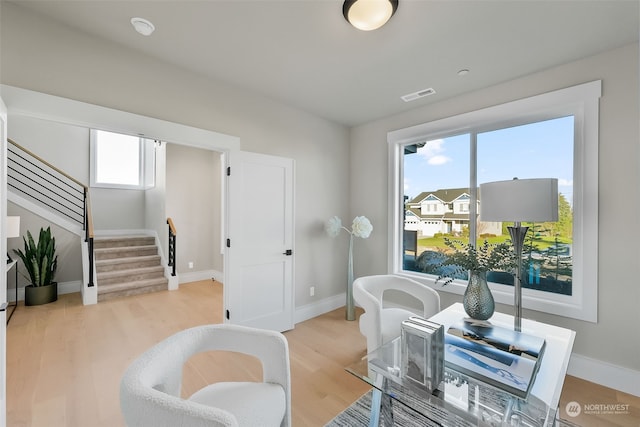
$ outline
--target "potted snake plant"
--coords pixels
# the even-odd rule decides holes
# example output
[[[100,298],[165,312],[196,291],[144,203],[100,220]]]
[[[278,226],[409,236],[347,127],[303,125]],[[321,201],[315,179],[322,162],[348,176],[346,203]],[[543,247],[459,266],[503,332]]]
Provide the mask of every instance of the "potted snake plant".
[[[41,227],[37,243],[34,240],[30,232],[27,230],[27,236],[23,238],[24,246],[24,250],[18,249],[13,250],[20,258],[27,272],[27,275],[22,275],[30,281],[30,285],[25,286],[25,306],[46,304],[57,300],[57,282],[53,282],[57,267],[57,259],[55,243],[55,237],[52,236],[50,226],[46,230]]]

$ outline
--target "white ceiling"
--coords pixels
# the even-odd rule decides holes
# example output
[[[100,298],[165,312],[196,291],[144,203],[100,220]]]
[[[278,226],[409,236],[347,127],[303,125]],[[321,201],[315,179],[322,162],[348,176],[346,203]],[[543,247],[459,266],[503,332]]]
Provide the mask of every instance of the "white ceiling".
[[[342,0],[307,0],[107,1],[15,0],[18,4],[78,29],[231,84],[236,85],[345,125],[351,126],[391,115],[637,41],[639,33],[639,2],[614,0],[581,1],[469,0],[400,0],[399,8],[388,24],[376,31],[362,32],[348,25],[342,17]],[[143,37],[134,31],[129,22],[136,15],[155,23],[156,31],[149,37]],[[409,103],[402,102],[400,96],[431,87],[437,94]],[[456,73],[465,68],[471,71],[464,77]]]

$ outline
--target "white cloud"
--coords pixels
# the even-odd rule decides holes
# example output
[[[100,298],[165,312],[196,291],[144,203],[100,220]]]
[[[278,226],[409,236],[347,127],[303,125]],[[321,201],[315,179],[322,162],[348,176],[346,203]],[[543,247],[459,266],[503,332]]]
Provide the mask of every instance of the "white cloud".
[[[441,165],[448,163],[452,159],[440,153],[446,152],[444,145],[444,140],[440,139],[436,140],[429,141],[422,147],[418,148],[417,153],[427,160],[428,164],[436,166]]]
[[[436,166],[445,164],[452,160],[448,157],[443,155],[436,155],[428,159],[428,164]]]
[[[573,181],[572,180],[562,179],[558,179],[558,185],[561,186],[571,186],[573,185]]]
[[[443,146],[444,142],[441,138],[436,140],[429,141],[423,146],[418,148],[417,152],[421,155],[428,159],[439,153],[443,152],[445,150]]]

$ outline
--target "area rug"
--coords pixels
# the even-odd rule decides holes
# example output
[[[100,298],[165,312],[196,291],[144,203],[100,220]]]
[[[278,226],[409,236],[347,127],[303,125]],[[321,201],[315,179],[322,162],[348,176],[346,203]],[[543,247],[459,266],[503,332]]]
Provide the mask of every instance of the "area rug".
[[[362,396],[354,403],[328,423],[324,427],[349,427],[368,426],[370,413],[371,401],[371,390]],[[427,419],[423,416],[400,404],[394,404],[393,411],[394,426],[403,427],[413,426],[418,427],[454,427],[446,425]],[[577,425],[565,420],[559,420],[559,427],[577,427]],[[465,425],[463,423],[458,425]]]
[[[353,404],[328,423],[325,427],[347,427],[368,426],[369,422],[371,403],[371,390],[362,396]],[[438,427],[441,424],[435,423],[399,404],[393,405],[393,412],[394,426]],[[385,415],[381,414],[381,418]]]

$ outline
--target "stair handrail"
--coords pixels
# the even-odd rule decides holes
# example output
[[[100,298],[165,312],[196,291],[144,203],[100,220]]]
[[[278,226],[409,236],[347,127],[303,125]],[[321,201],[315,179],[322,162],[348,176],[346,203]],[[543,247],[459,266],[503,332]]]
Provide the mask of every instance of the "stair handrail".
[[[94,287],[93,273],[94,269],[94,255],[93,250],[94,230],[91,210],[91,206],[89,192],[89,187],[83,183],[57,167],[53,165],[41,157],[17,143],[13,140],[7,137],[7,141],[21,151],[25,153],[38,162],[72,182],[82,189],[83,195],[83,221],[82,225],[85,232],[85,241],[88,245],[89,267],[89,278],[88,287]],[[31,164],[50,174],[50,173],[27,160]]]
[[[85,241],[88,245],[89,267],[89,278],[88,287],[93,287],[94,285],[94,230],[91,210],[90,195],[87,187],[85,185],[84,189],[85,199]]]
[[[84,217],[85,213],[84,196],[87,186],[81,182],[24,147],[12,140],[8,139],[7,175],[8,174],[7,186],[11,188],[18,194],[25,196],[27,200],[35,201],[39,205],[84,227]]]
[[[176,228],[171,217],[167,218],[168,230],[168,266],[172,267],[172,271],[171,275],[176,277],[176,239],[177,233]]]
[[[88,187],[83,183],[50,163],[45,160],[41,157],[29,150],[17,143],[13,139],[7,138],[8,142],[31,156],[48,167],[52,169],[56,172],[62,175],[66,178],[72,181],[78,185],[87,189]]]

